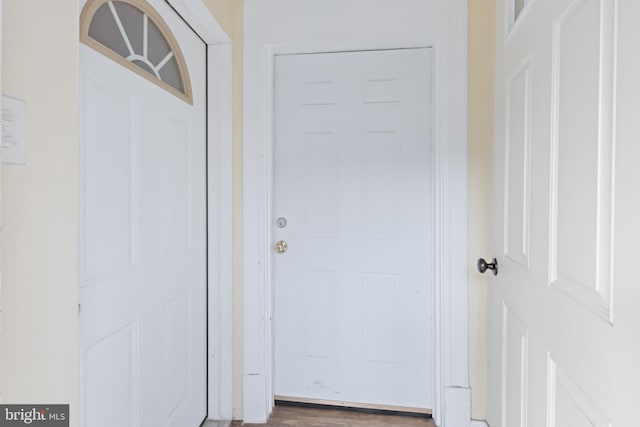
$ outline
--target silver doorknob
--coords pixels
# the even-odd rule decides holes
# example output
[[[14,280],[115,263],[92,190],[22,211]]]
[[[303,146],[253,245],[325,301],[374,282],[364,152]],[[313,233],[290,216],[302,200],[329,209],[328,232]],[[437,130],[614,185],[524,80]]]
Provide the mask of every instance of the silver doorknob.
[[[489,263],[483,258],[479,258],[477,264],[477,268],[480,273],[484,273],[488,270],[492,270],[494,275],[498,275],[498,264],[496,259],[494,258],[491,263]]]
[[[288,249],[287,241],[281,240],[277,242],[276,243],[274,247],[274,251],[278,253],[285,253]]]

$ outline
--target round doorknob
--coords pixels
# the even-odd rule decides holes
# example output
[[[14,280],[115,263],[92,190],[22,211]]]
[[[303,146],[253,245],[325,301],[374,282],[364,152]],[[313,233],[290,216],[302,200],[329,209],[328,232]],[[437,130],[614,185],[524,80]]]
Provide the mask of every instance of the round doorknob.
[[[276,253],[285,253],[288,249],[287,241],[281,240],[275,243],[274,250]]]
[[[491,263],[489,263],[483,258],[479,258],[477,264],[477,268],[480,273],[484,273],[488,270],[492,270],[494,275],[498,275],[498,264],[496,259],[494,258]]]

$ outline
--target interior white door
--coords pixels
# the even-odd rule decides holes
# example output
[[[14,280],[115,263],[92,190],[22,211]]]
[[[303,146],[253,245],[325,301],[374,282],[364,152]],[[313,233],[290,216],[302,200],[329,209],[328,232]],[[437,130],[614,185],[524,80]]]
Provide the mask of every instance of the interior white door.
[[[425,411],[432,406],[432,209],[432,53],[430,48],[277,56],[275,68],[275,197],[273,237],[288,242],[288,252],[275,254],[275,399],[375,407],[379,405]]]
[[[637,193],[640,169],[629,165],[619,153],[637,154],[637,138],[616,139],[615,97],[635,87],[636,99],[617,106],[637,111],[637,62],[626,61],[636,77],[617,87],[616,52],[620,43],[637,50],[637,6],[634,31],[618,32],[618,4],[638,2],[599,0],[528,0],[509,38],[505,43],[503,30],[512,0],[498,1],[498,36],[496,57],[495,198],[494,248],[500,271],[494,281],[491,345],[491,427],[545,426],[550,427],[610,427],[616,418],[613,395],[638,397],[637,386],[612,389],[612,373],[619,369],[631,374],[630,366],[620,367],[613,363],[628,351],[636,366],[640,353],[637,339],[615,344],[614,339],[619,320],[617,308],[630,303],[612,297],[629,293],[633,284],[628,256],[630,238],[637,248],[638,230],[627,217],[631,206],[638,212]],[[613,423],[621,427],[638,424],[634,423]],[[621,238],[628,245],[620,251]]]
[[[198,427],[206,416],[206,55],[204,44],[164,1],[149,1],[171,29],[185,57],[193,89],[193,106],[84,44],[80,46],[81,184],[81,273],[79,332],[81,367],[81,425],[87,427],[141,426]],[[131,32],[132,46],[143,45]]]

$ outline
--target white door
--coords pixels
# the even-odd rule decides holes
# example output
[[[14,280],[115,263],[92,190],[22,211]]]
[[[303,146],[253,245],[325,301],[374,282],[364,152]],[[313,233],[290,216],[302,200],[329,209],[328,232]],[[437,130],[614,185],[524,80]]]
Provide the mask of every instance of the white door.
[[[371,407],[395,407],[426,412],[432,405],[432,209],[432,54],[430,49],[395,50],[278,56],[275,65],[275,179],[274,238],[288,242],[288,252],[275,254],[275,399]]]
[[[205,190],[206,152],[206,80],[205,45],[164,1],[150,1],[171,30],[185,58],[193,91],[193,106],[159,85],[84,44],[80,46],[81,184],[81,275],[79,329],[81,368],[81,425],[85,427],[130,427],[136,426],[197,427],[206,416],[206,196]],[[131,46],[140,55],[147,51],[150,64],[158,65],[167,56],[158,54],[158,28],[151,28],[151,21],[118,2],[113,2]],[[95,16],[112,23],[111,9],[101,9]],[[142,31],[132,26],[144,24]]]
[[[492,306],[491,363],[491,427],[600,427],[637,425],[637,410],[634,422],[614,422],[621,412],[614,410],[622,397],[637,409],[638,395],[637,384],[623,378],[635,371],[640,355],[637,333],[639,299],[630,299],[638,287],[630,250],[637,254],[638,187],[640,183],[637,145],[638,77],[637,47],[639,11],[635,0],[528,0],[509,39],[505,42],[503,28],[514,0],[498,1],[498,34],[496,58],[495,198],[494,249],[500,271],[494,282]],[[616,342],[617,330],[635,318],[635,336]],[[617,83],[616,50],[623,45],[627,56],[619,73],[627,78]],[[627,13],[635,6],[634,14],[626,18],[625,31],[618,30],[618,19],[623,16],[623,5]],[[616,372],[623,374],[617,387],[611,383]],[[626,134],[616,133],[615,128],[627,130]],[[615,360],[633,361],[625,366]],[[635,312],[619,308],[635,307]],[[615,111],[622,113],[618,122]],[[623,111],[634,112],[633,118]],[[616,108],[616,95],[621,101]]]

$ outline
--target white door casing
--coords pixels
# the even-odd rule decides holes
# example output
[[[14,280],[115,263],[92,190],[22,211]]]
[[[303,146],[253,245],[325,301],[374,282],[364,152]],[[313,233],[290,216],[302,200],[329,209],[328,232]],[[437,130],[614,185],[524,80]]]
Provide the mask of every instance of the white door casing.
[[[80,339],[82,424],[88,426],[123,425],[198,426],[207,413],[206,390],[206,293],[206,46],[164,2],[152,1],[152,5],[172,31],[185,58],[193,90],[193,105],[132,72],[104,55],[84,45],[80,47],[81,81],[81,238]]]
[[[614,193],[623,182],[613,180],[616,173],[615,97],[616,93],[617,1],[599,0],[530,0],[515,25],[505,25],[511,31],[503,34],[499,24],[496,57],[496,98],[494,218],[494,249],[499,265],[499,273],[494,282],[491,331],[491,397],[490,424],[495,427],[554,426],[583,426],[610,427],[615,415],[612,411],[612,381],[615,327],[613,291],[620,279],[614,268],[614,235],[626,231],[613,229],[617,203]],[[498,23],[508,20],[509,1],[500,1]],[[623,180],[637,183],[640,177],[636,167]]]
[[[216,20],[202,0],[166,0],[200,37],[207,46],[207,190],[208,212],[207,224],[208,240],[208,418],[214,420],[229,420],[234,418],[234,337],[233,315],[234,311],[233,288],[233,211],[232,100],[232,41]]]
[[[466,125],[467,1],[456,0],[436,5],[420,1],[403,0],[403,5],[350,0],[347,8],[343,1],[331,0],[319,3],[303,3],[290,0],[278,0],[268,4],[255,0],[244,2],[244,118],[243,122],[244,306],[244,422],[264,422],[273,408],[274,391],[272,378],[273,354],[271,323],[272,309],[272,248],[275,241],[271,232],[273,221],[273,104],[274,58],[278,55],[368,50],[431,47],[434,52],[434,138],[434,197],[437,207],[434,213],[434,393],[434,418],[440,426],[466,426],[471,424],[468,377],[467,234],[467,150]],[[285,11],[296,12],[293,20]]]
[[[207,221],[208,239],[208,418],[214,420],[231,420],[234,416],[234,338],[233,315],[234,311],[233,290],[233,243],[232,148],[232,41],[216,20],[202,0],[166,0],[198,35],[207,46],[207,186],[208,216]]]
[[[274,287],[275,393],[277,399],[331,402],[348,405],[392,408],[431,413],[433,384],[432,252],[433,109],[431,48],[276,56],[275,93],[275,190],[274,217],[283,217],[287,223],[274,224],[274,239],[288,242],[288,251],[274,257]]]

